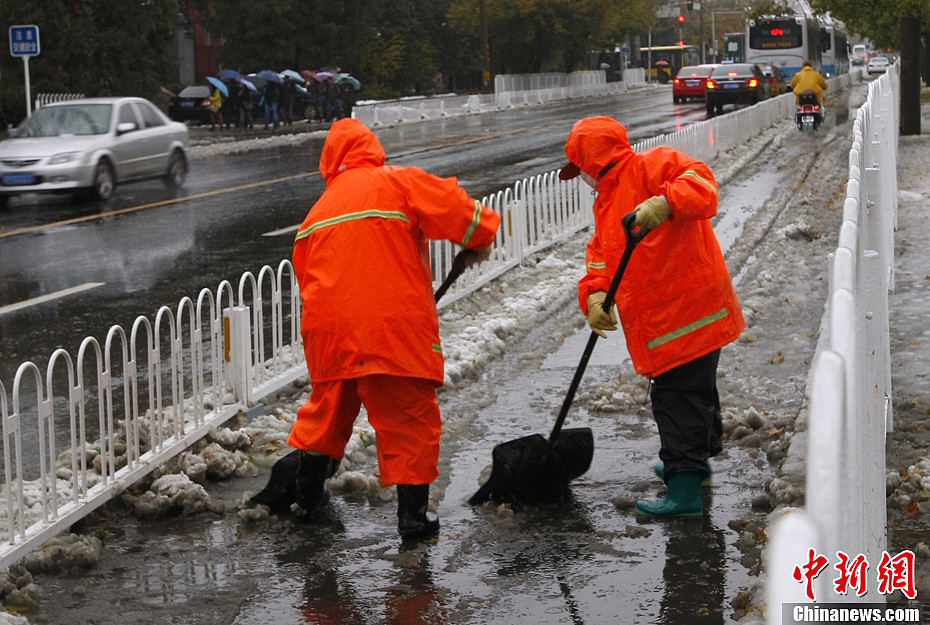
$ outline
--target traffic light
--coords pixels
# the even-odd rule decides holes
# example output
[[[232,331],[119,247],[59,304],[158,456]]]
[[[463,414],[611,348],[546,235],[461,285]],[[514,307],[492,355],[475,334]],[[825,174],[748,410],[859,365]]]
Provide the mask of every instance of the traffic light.
[[[689,12],[693,10],[693,0],[688,0],[687,4],[687,8]]]
[[[680,23],[684,23],[685,19],[684,15],[683,14],[679,14],[677,18],[677,21]]]

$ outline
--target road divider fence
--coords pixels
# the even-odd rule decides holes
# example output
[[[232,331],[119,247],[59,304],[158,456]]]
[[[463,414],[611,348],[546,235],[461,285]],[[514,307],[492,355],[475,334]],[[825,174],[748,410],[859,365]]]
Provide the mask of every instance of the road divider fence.
[[[900,70],[897,63],[870,85],[867,100],[857,111],[848,163],[849,173],[837,248],[830,257],[827,307],[808,381],[808,423],[805,454],[805,507],[775,513],[767,533],[766,597],[768,625],[781,625],[782,605],[811,603],[807,586],[819,602],[884,603],[884,596],[873,582],[862,595],[855,592],[836,593],[832,565],[819,576],[813,569],[821,556],[834,565],[842,552],[852,563],[862,556],[877,580],[887,547],[885,461],[886,434],[893,430],[888,295],[894,287],[894,233],[897,209],[897,153]]]

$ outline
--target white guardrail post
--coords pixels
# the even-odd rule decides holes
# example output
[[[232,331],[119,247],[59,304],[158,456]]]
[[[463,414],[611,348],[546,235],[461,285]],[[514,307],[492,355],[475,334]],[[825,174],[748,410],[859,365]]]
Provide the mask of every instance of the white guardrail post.
[[[247,306],[237,306],[223,310],[223,324],[225,351],[224,356],[226,375],[234,396],[239,401],[246,405],[251,402],[252,394],[252,386],[251,311]]]

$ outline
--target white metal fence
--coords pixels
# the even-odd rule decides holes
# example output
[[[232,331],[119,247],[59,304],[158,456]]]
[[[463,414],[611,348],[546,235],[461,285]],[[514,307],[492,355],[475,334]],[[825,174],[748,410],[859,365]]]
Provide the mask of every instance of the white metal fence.
[[[0,381],[0,411],[2,418],[4,479],[0,495],[0,567],[5,567],[77,521],[259,399],[306,375],[299,333],[300,300],[291,264],[283,260],[276,269],[265,265],[257,274],[244,273],[236,289],[226,280],[213,291],[204,288],[195,300],[185,296],[174,310],[163,306],[152,319],[139,316],[129,331],[113,325],[102,344],[92,336],[83,340],[76,358],[64,350],[55,351],[43,373],[32,361],[20,365],[12,385],[12,404],[8,403],[7,388]],[[590,225],[593,198],[588,188],[576,180],[560,181],[555,171],[518,181],[514,186],[482,200],[501,214],[502,222],[490,261],[467,270],[440,302],[440,308],[455,302],[513,267],[528,256]],[[632,146],[638,151],[661,142],[707,160],[758,133],[764,127],[784,120],[790,109],[781,97],[756,106],[715,118],[678,132]],[[431,242],[432,273],[437,283],[448,273],[455,249],[451,242]],[[38,459],[38,470],[29,472],[23,467],[25,459]]]
[[[606,82],[606,74],[602,71],[575,72],[568,74],[506,75],[495,77],[495,93],[411,98],[356,105],[353,109],[353,116],[370,127],[446,118],[548,103],[554,101],[574,98],[624,93],[631,85],[645,85],[645,74],[643,69],[629,69],[624,72],[624,82]]]
[[[853,561],[861,553],[876,571],[886,547],[885,433],[892,430],[888,295],[893,286],[893,237],[897,208],[897,147],[900,73],[897,63],[883,76],[870,84],[867,102],[858,110],[849,158],[849,177],[838,246],[830,260],[828,301],[822,330],[809,378],[809,421],[806,471],[806,503],[804,509],[785,513],[772,524],[769,534],[767,577],[767,622],[772,625],[782,624],[782,604],[807,602],[806,585],[793,578],[794,568],[808,565],[810,548],[836,565],[840,550]],[[835,593],[831,583],[834,577],[828,573],[813,579],[814,596],[825,602],[883,602],[885,597],[872,588],[864,595]]]

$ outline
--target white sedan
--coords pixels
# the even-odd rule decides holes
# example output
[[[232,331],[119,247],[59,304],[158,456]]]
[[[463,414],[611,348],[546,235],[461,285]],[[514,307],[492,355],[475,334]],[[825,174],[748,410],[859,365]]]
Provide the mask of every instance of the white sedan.
[[[884,73],[889,65],[889,62],[887,58],[883,56],[877,56],[869,59],[867,66],[867,70],[868,74],[879,74]]]
[[[9,198],[24,193],[74,193],[101,200],[110,199],[117,185],[135,180],[162,178],[168,187],[182,186],[189,167],[189,135],[186,125],[170,120],[148,100],[135,97],[109,97],[66,101],[43,106],[11,132],[9,138],[0,142],[0,207],[5,206]]]

